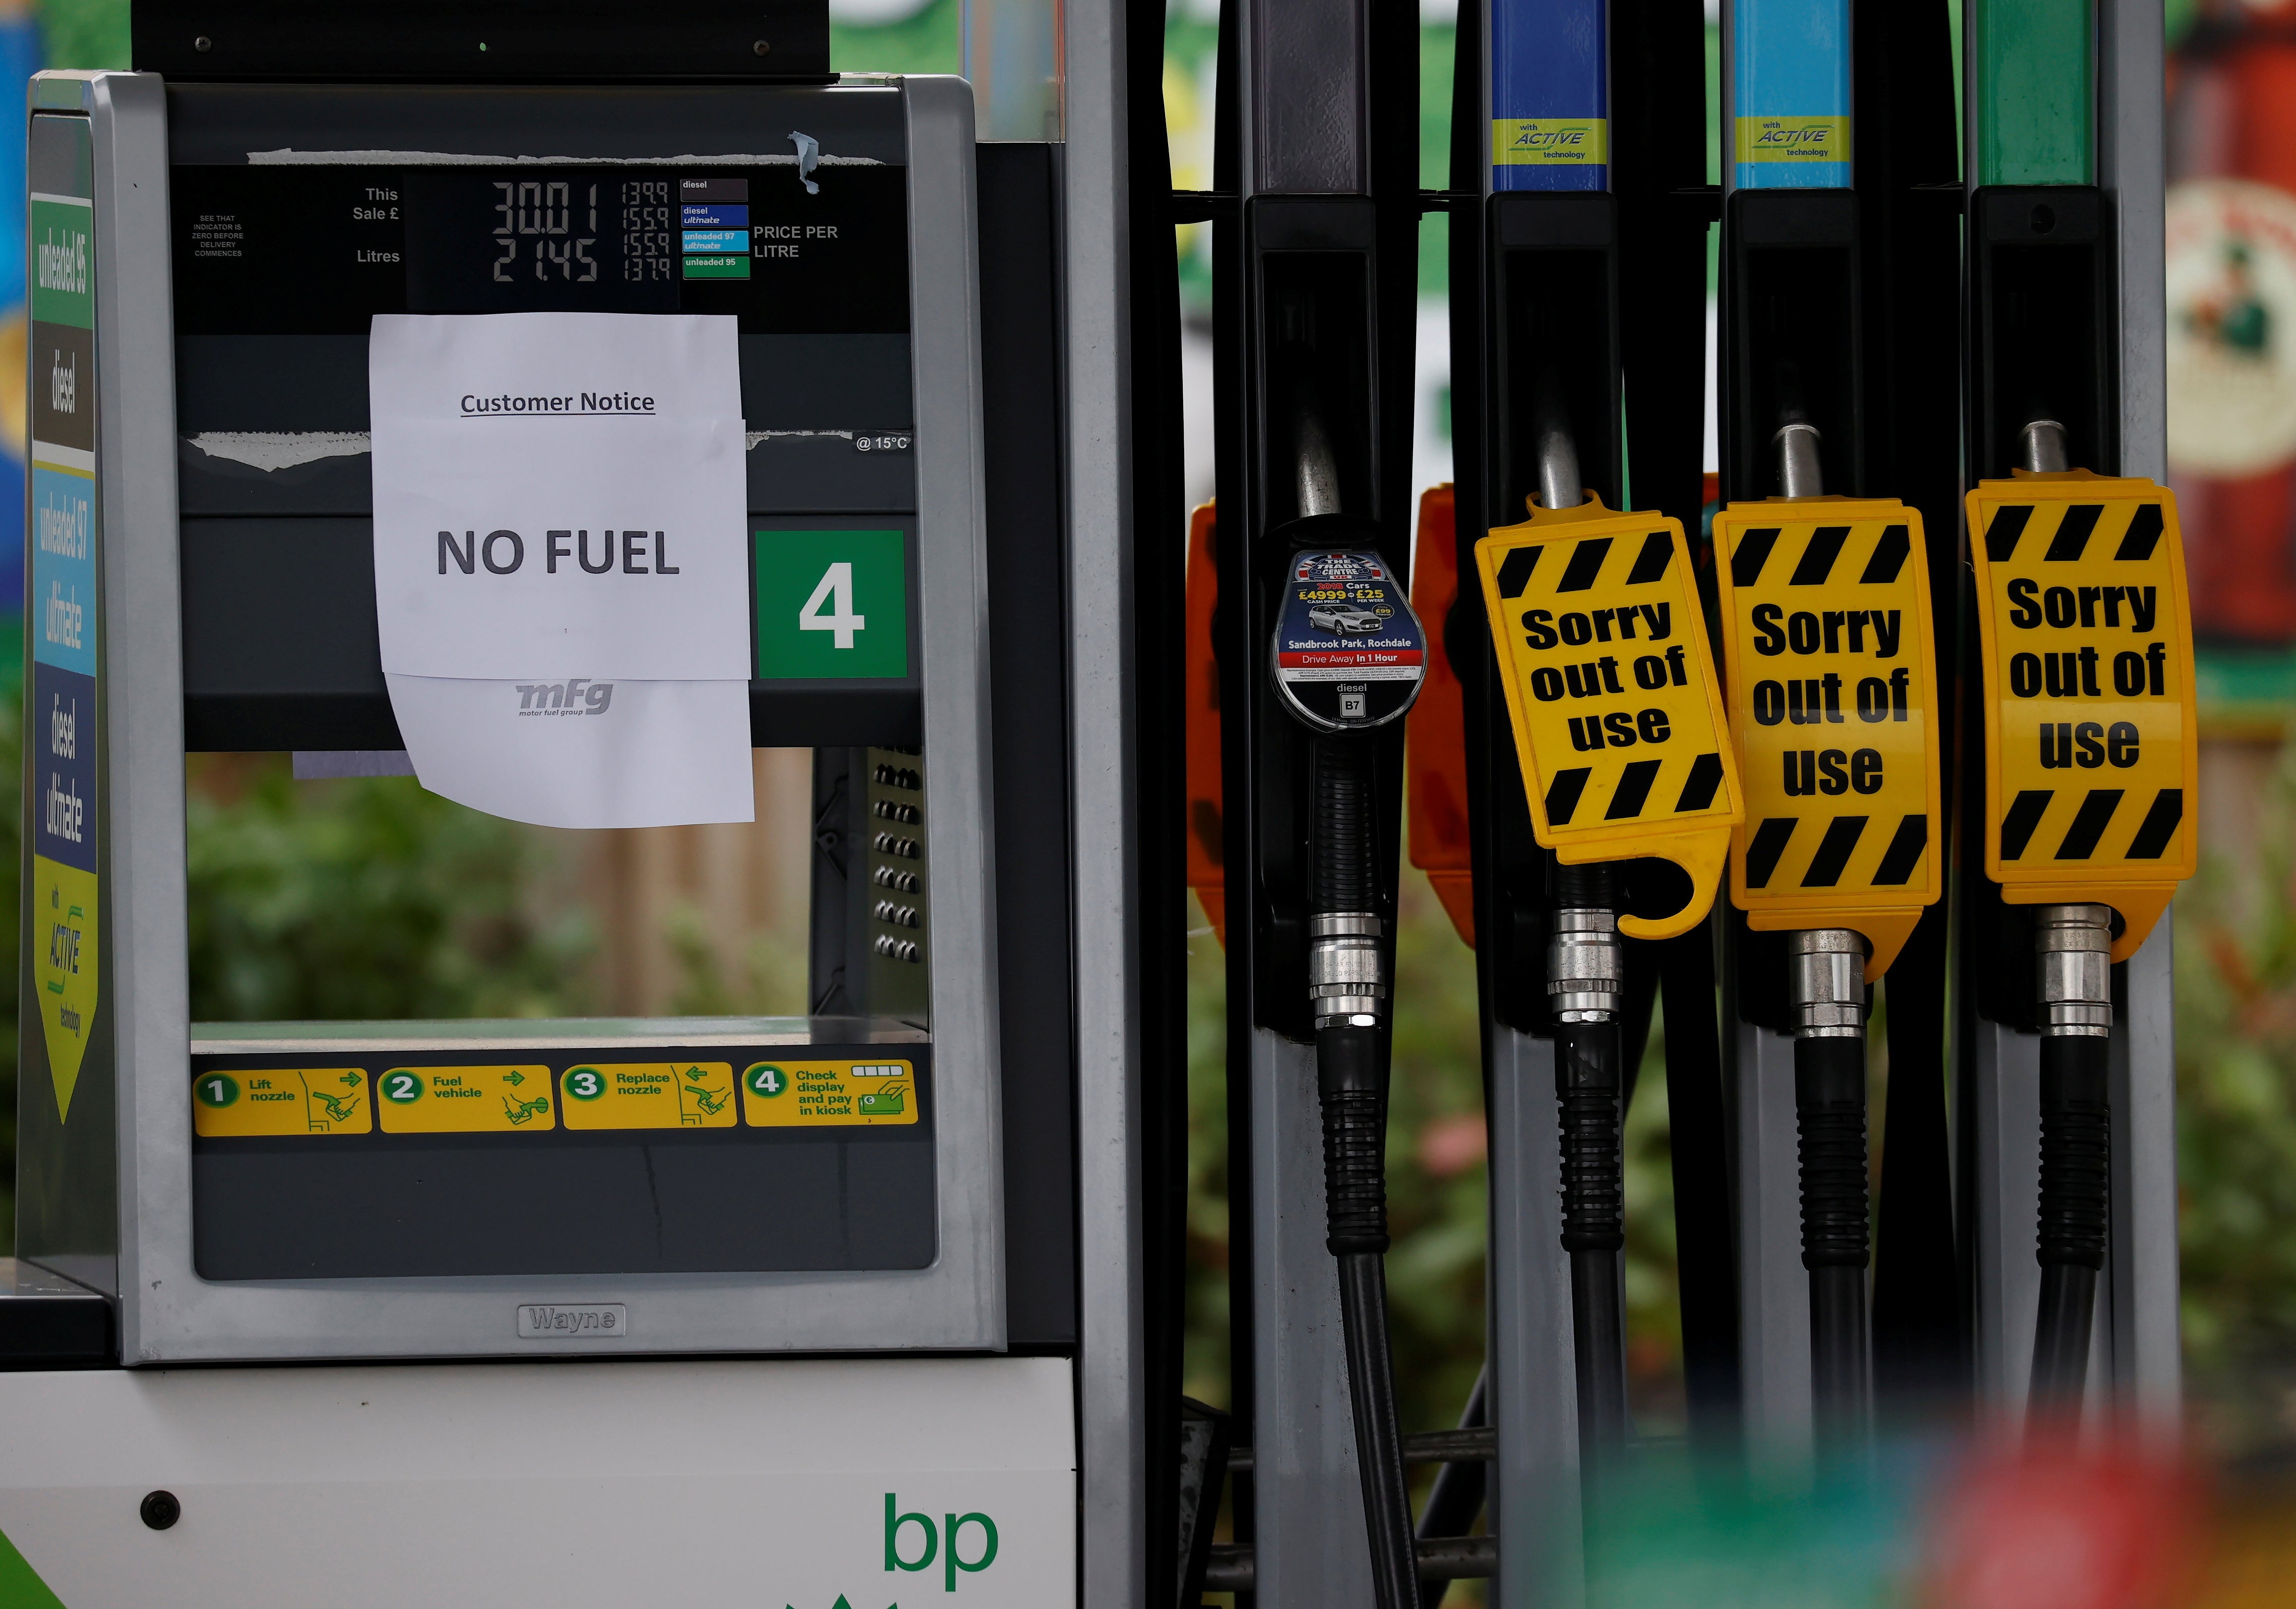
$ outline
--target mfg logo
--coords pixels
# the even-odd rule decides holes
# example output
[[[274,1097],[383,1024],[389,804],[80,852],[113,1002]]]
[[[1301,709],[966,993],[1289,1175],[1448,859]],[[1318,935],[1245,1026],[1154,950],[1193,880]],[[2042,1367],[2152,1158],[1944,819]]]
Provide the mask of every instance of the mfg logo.
[[[574,678],[559,684],[517,684],[521,715],[575,715],[604,714],[611,706],[615,684],[609,682],[594,682],[585,678]]]

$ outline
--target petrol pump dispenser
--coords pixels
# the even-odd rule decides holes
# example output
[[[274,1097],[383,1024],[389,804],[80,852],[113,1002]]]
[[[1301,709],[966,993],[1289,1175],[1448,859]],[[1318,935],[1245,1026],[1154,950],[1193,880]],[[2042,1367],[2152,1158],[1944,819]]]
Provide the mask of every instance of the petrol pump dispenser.
[[[1488,1410],[1497,1436],[1489,1524],[1501,1541],[1497,1601],[1522,1605],[1580,1590],[1581,1471],[1609,1463],[1628,1441],[1618,1268],[1622,1224],[1618,1124],[1656,990],[1665,988],[1686,1358],[1694,1415],[1717,1426],[1735,1384],[1710,968],[1696,930],[1707,899],[1663,855],[1696,857],[1703,827],[1718,874],[1733,797],[1721,773],[1690,775],[1704,733],[1718,768],[1728,759],[1717,718],[1700,705],[1698,610],[1690,564],[1668,547],[1661,513],[1624,514],[1630,439],[1637,502],[1695,523],[1701,416],[1702,40],[1694,13],[1632,0],[1489,0],[1461,11],[1449,195],[1455,542],[1462,593],[1442,635],[1460,688],[1454,729],[1438,729],[1448,700],[1414,728],[1429,774],[1464,779],[1466,844],[1440,846],[1446,876],[1469,861],[1489,1114],[1492,1198]],[[1579,750],[1544,695],[1567,662],[1581,683]],[[1671,649],[1680,662],[1652,685],[1603,680]],[[1543,609],[1553,656],[1531,648],[1520,616]],[[1569,549],[1594,568],[1559,598]],[[1662,605],[1669,635],[1654,643],[1643,601]],[[1637,747],[1612,757],[1609,712]],[[1561,641],[1600,618],[1608,636]]]
[[[1415,15],[1384,4],[1352,12],[1346,26],[1278,0],[1240,0],[1224,10],[1216,183],[1224,199],[1214,217],[1218,472],[1218,613],[1230,1071],[1237,1434],[1252,1457],[1238,1513],[1252,1588],[1264,1605],[1406,1609],[1419,1603],[1419,1577],[1385,1342],[1383,1148],[1400,797],[1402,721],[1423,674],[1424,644],[1406,604],[1410,352],[1417,222]]]
[[[2061,428],[2042,421],[2024,431],[2036,467],[1974,487],[1968,498],[1985,689],[1985,869],[2009,907],[2030,908],[2030,978],[2038,1009],[2038,1297],[2029,1399],[2035,1419],[2078,1408],[2087,1381],[2095,1295],[2111,1235],[2112,1150],[2110,1054],[2116,1012],[2110,966],[2136,954],[2197,859],[2190,809],[2197,775],[2189,613],[2174,497],[2153,482],[2062,469]]]
[[[1067,193],[1053,148],[977,146],[972,89],[955,78],[834,81],[819,7],[752,7],[633,26],[613,8],[569,6],[545,37],[485,4],[352,31],[231,6],[186,12],[138,5],[135,72],[39,75],[29,128],[42,382],[33,498],[59,539],[34,548],[32,590],[61,604],[34,644],[28,796],[70,799],[29,833],[18,1257],[104,1316],[70,1374],[0,1374],[16,1451],[0,1482],[0,1530],[68,1603],[401,1601],[539,1592],[557,1601],[823,1602],[915,1588],[1069,1602],[1082,1541],[1106,1576],[1137,1519],[1078,1523],[1078,1468],[1117,1480],[1128,1459],[1079,1449],[1076,1404],[1136,1391],[1136,1294],[1078,1252],[1085,1225],[1128,1221],[1135,1175],[1076,1167],[1079,1002],[1132,1035],[1123,946],[1077,940],[1069,697],[1130,708],[1124,677],[1078,690],[1058,587],[1071,561],[1056,446],[1070,397],[1119,398],[1112,370],[1058,361],[1061,262],[1114,283],[1083,235],[1055,247]],[[809,1014],[791,1018],[200,1024],[187,1021],[184,756],[207,748],[341,757],[402,745],[378,655],[370,321],[540,312],[564,318],[576,351],[598,317],[711,316],[739,365],[739,410],[721,431],[742,499],[705,535],[738,556],[743,743],[815,750]],[[439,554],[439,576],[504,574],[521,538],[481,531],[483,570]],[[647,534],[622,562],[691,563],[700,536]],[[615,524],[650,524],[642,453]],[[559,686],[552,710],[603,709]]]
[[[2197,770],[2189,617],[2176,505],[2161,475],[2160,75],[2156,24],[2133,7],[2013,7],[1979,3],[1969,6],[1967,529],[1976,625],[1966,677],[1983,685],[1983,723],[1963,741],[1985,784],[1965,790],[1983,856],[1966,858],[1963,1101],[1977,1219],[1972,1227],[1980,1397],[2042,1416],[2075,1414],[2095,1384],[2163,1419],[2176,1381],[2171,1135],[2167,1116],[2167,938],[2152,930],[2197,858],[2194,796]]]
[[[1733,903],[1742,915],[1726,948],[1737,1110],[1739,1252],[1748,1429],[1759,1444],[1792,1449],[1816,1426],[1835,1439],[1871,1424],[1880,1301],[1869,1315],[1864,1044],[1872,988],[1903,954],[1909,964],[1890,986],[1892,1147],[1882,1170],[1889,1356],[1896,1383],[1931,1391],[1951,1378],[1958,1354],[1944,1135],[1942,913],[1946,788],[1951,710],[1939,701],[1935,665],[1947,633],[1929,599],[1948,558],[1924,538],[1924,511],[1947,512],[1951,374],[1939,338],[1954,316],[1939,281],[1952,232],[1934,185],[1951,157],[1944,26],[1885,9],[1853,21],[1849,0],[1742,0],[1725,10],[1726,184],[1721,289],[1722,509],[1713,525],[1734,735],[1746,771],[1750,813],[1733,850]],[[1874,116],[1853,137],[1852,93],[1872,99]]]
[[[1819,496],[1827,486],[1865,490],[1862,297],[1858,198],[1851,185],[1851,34],[1849,0],[1738,0],[1724,8],[1724,200],[1720,292],[1720,487],[1728,514],[1768,497]],[[1833,1412],[1857,1418],[1867,1399],[1862,1076],[1850,1088],[1849,1045],[1863,1046],[1866,940],[1852,928],[1829,924],[1796,943],[1735,924],[1724,948],[1726,1018],[1735,1113],[1738,1256],[1746,1429],[1757,1443],[1792,1446],[1809,1433],[1813,1357],[1835,1360]],[[1839,1134],[1856,1129],[1858,1162],[1833,1155]],[[1726,539],[1724,516],[1717,516],[1718,562]],[[1802,1170],[1797,1156],[1819,1163],[1816,1177]],[[1823,1340],[1808,1327],[1822,1320],[1833,1334]],[[1741,717],[1750,712],[1733,680]]]
[[[1581,1445],[1589,1455],[1615,1452],[1625,1441],[1622,1306],[1618,1256],[1623,1243],[1619,1016],[1624,1001],[1619,935],[1662,940],[1689,931],[1703,918],[1718,887],[1731,832],[1744,810],[1682,529],[1666,518],[1610,511],[1590,497],[1560,509],[1535,503],[1529,522],[1495,529],[1476,546],[1479,573],[1534,833],[1557,860],[1546,985],[1556,1018],[1556,1097],[1562,1116],[1562,1245],[1569,1251]],[[1689,891],[1677,908],[1654,918],[1620,911],[1613,862],[1642,857],[1669,860],[1686,878]],[[1541,497],[1559,497],[1575,462],[1552,433],[1543,442]]]

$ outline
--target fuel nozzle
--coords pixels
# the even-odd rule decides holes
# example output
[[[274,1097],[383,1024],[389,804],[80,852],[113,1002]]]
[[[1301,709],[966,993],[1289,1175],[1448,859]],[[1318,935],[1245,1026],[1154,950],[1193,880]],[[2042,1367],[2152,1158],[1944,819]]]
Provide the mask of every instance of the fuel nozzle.
[[[1980,410],[1988,456],[2013,446],[2014,473],[1982,478],[1964,497],[1985,708],[1980,750],[1988,810],[1980,822],[1984,874],[2006,907],[2031,915],[2033,939],[2030,1025],[2038,1031],[2036,1258],[2040,1277],[2028,1401],[2034,1420],[2079,1415],[2086,1391],[2098,1283],[2112,1241],[2114,1190],[2149,1170],[2113,1177],[2116,1121],[2131,1122],[2123,1157],[2163,1154],[2169,1137],[2158,1120],[2111,1110],[2112,1052],[2116,1028],[2113,965],[2135,959],[2199,860],[2193,803],[2199,767],[2192,628],[2182,533],[2174,490],[2144,477],[2109,472],[2082,460],[2111,442],[2110,411],[2072,406],[2086,390],[2070,351],[2067,363],[2026,365],[2000,382],[2046,390],[2014,413]],[[2021,318],[2013,299],[1988,307],[1981,274],[1976,310],[1995,322]],[[2143,617],[2089,609],[2093,596],[2144,599]],[[2091,787],[2071,769],[2103,765],[2112,786]],[[2092,758],[2097,733],[2118,734],[2120,747]],[[2128,1203],[2130,1212],[2166,1210],[2150,1199]],[[2142,1244],[2126,1248],[2133,1274]]]
[[[1819,927],[1789,933],[1789,1002],[1792,1015],[1803,1260],[1808,1281],[1813,1400],[1820,1429],[1835,1437],[1862,1434],[1871,1417],[1870,1339],[1866,1286],[1870,1245],[1866,1044],[1867,940],[1854,929]],[[1789,498],[1824,496],[1820,434],[1813,424],[1791,418],[1773,436],[1781,494]]]
[[[1578,507],[1587,497],[1575,439],[1562,397],[1561,379],[1551,367],[1541,370],[1534,382],[1533,428],[1538,505],[1550,510]]]
[[[2062,473],[2070,468],[2065,426],[2054,419],[2041,418],[2030,421],[2019,433],[2019,456],[2021,467],[2035,472]]]
[[[1377,526],[1348,513],[1338,451],[1315,378],[1315,353],[1293,342],[1281,349],[1289,386],[1275,392],[1286,406],[1296,516],[1271,533],[1285,571],[1269,667],[1281,697],[1311,735],[1301,748],[1308,767],[1309,868],[1306,987],[1314,1030],[1324,1143],[1327,1248],[1337,1260],[1349,1391],[1378,1609],[1418,1609],[1419,1584],[1395,1394],[1382,1260],[1388,1246],[1384,1163],[1390,1067],[1390,943],[1381,910],[1396,850],[1390,833],[1383,842],[1376,776],[1383,747],[1374,735],[1409,710],[1424,672],[1425,643],[1400,585],[1377,548]]]
[[[1796,420],[1781,426],[1772,439],[1778,459],[1778,475],[1781,495],[1789,497],[1805,497],[1823,495],[1823,476],[1820,453],[1821,435],[1815,425]]]
[[[2112,1012],[2111,965],[2112,910],[2101,903],[2038,906],[2035,928],[2038,994],[2041,1007],[2039,1060],[2039,1199],[2037,1253],[2042,1274],[2029,1404],[2036,1419],[2078,1408],[2085,1387],[2098,1275],[2103,1268],[2109,1235],[2111,1123],[2108,1078]],[[2036,416],[2019,431],[2021,466],[2034,472],[2062,473],[2070,469],[2066,428],[2055,418]]]

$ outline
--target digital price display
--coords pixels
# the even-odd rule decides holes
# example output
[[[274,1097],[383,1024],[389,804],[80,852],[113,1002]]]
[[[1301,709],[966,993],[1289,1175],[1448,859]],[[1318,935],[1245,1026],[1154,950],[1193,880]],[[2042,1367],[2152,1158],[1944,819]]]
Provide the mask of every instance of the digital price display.
[[[728,277],[722,259],[735,259],[748,278],[747,180],[741,178],[637,176],[595,169],[546,169],[516,175],[440,168],[410,170],[406,176],[406,304],[410,311],[615,310],[664,311],[678,308],[680,286],[686,278]],[[686,213],[704,214],[713,221],[734,210],[742,215],[737,226],[690,232],[682,226]]]
[[[173,170],[178,334],[365,332],[375,313],[483,314],[529,311],[685,312],[737,316],[744,332],[903,332],[907,322],[906,173],[896,166],[840,168],[808,192],[792,167],[733,168],[625,164],[452,163],[414,166],[190,166]]]

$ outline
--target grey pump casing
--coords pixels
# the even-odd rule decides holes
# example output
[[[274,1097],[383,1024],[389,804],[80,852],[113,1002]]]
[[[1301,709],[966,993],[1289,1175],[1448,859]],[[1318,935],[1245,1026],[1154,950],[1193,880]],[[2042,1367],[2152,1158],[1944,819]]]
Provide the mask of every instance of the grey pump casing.
[[[918,77],[882,88],[821,92],[898,94],[906,127],[923,727],[933,762],[933,811],[925,827],[934,874],[931,1021],[937,1088],[936,1260],[915,1271],[207,1282],[193,1268],[182,644],[166,89],[155,74],[42,73],[32,83],[32,115],[85,116],[93,139],[99,390],[98,487],[106,535],[101,578],[110,721],[103,735],[110,837],[111,967],[103,981],[119,1022],[114,1067],[118,1102],[118,1252],[115,1284],[96,1258],[72,1260],[75,1277],[111,1286],[124,1362],[598,1353],[1002,1350],[1006,1334],[989,751],[987,556],[972,94],[961,79]],[[610,1303],[627,1308],[627,1339],[521,1339],[514,1312],[523,1303]],[[674,1042],[699,1023],[628,1023],[630,1044]],[[537,1043],[585,1030],[536,1022]]]

